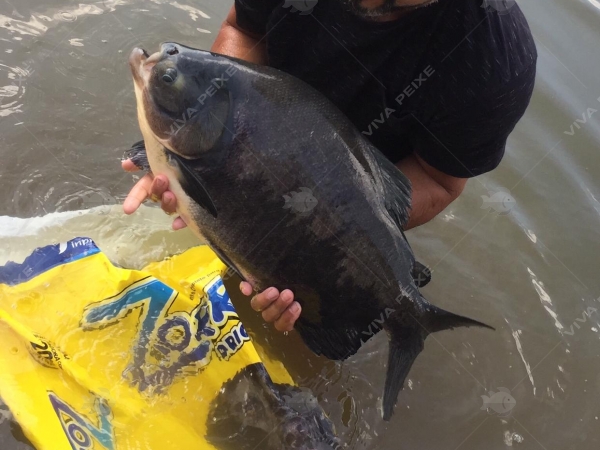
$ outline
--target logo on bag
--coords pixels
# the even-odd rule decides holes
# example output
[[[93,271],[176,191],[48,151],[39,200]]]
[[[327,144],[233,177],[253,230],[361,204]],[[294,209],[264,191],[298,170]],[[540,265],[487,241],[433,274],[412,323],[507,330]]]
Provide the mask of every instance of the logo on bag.
[[[31,355],[38,363],[47,368],[62,369],[62,359],[67,359],[69,358],[65,355],[48,341],[36,334],[37,342],[31,341],[29,351]]]
[[[221,330],[232,320],[239,320],[221,278],[217,276],[203,288],[206,294],[198,306],[191,311],[169,312],[178,293],[155,278],[151,277],[139,281],[131,285],[118,295],[88,306],[84,311],[81,327],[86,331],[97,330],[117,323],[131,314],[139,314],[136,343],[132,346],[133,354],[132,360],[122,375],[141,391],[151,390],[162,391],[173,383],[176,377],[194,375],[198,373],[210,363],[214,353],[221,359],[228,360],[244,346],[250,339],[242,324],[238,323],[227,333],[222,336]],[[195,282],[190,288],[195,292]]]
[[[98,418],[96,424],[83,415],[74,410],[72,407],[60,398],[53,392],[48,393],[50,402],[57,416],[65,434],[73,450],[87,450],[98,449],[98,443],[104,450],[114,450],[115,447],[114,442],[113,427],[111,421],[112,417],[112,413],[108,404],[105,400],[98,398],[95,404],[95,414]]]

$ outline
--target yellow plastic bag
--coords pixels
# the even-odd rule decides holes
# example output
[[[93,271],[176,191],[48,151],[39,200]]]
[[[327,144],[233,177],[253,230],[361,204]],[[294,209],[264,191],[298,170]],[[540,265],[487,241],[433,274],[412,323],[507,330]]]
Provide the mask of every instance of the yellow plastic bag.
[[[215,449],[205,438],[210,405],[224,383],[249,365],[263,362],[275,383],[293,383],[283,366],[260,357],[237,316],[221,279],[225,267],[208,247],[200,246],[139,271],[115,268],[90,239],[78,238],[66,243],[39,248],[21,264],[9,263],[0,270],[0,394],[37,450],[127,449]]]

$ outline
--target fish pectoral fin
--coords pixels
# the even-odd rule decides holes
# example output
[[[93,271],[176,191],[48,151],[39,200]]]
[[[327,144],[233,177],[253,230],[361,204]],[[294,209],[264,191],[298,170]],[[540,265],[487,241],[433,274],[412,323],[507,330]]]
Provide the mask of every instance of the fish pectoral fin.
[[[124,153],[124,159],[130,159],[138,169],[150,172],[150,166],[147,155],[145,145],[145,141],[141,140],[132,145],[132,147]]]
[[[193,201],[206,210],[217,219],[217,209],[214,202],[205,186],[204,182],[199,174],[189,166],[190,163],[185,159],[174,153],[168,150],[166,150],[169,160],[175,164],[179,170],[179,180],[182,187],[185,192]]]
[[[361,335],[356,328],[350,327],[327,327],[327,325],[315,325],[302,319],[302,316],[296,323],[295,329],[298,331],[306,345],[317,355],[322,355],[331,360],[344,360],[356,353],[362,345]]]
[[[392,334],[389,344],[388,364],[383,397],[383,420],[389,421],[393,413],[396,402],[400,391],[403,387],[406,378],[415,360],[424,347],[424,340],[420,332],[414,331],[413,333],[403,334],[403,338],[399,339]]]

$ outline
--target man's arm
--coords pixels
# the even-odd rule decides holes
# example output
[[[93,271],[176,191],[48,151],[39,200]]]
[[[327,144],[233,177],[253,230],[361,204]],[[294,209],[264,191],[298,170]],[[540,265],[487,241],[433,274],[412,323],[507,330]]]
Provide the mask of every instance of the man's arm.
[[[412,207],[408,224],[406,229],[410,229],[423,224],[431,220],[441,212],[461,194],[467,182],[467,178],[459,178],[448,175],[436,169],[428,164],[421,158],[414,154],[398,162],[397,167],[410,179],[412,186]]]
[[[258,35],[242,29],[237,22],[235,5],[230,10],[211,48],[211,51],[242,59],[252,63],[265,65],[267,61],[266,45],[263,36]]]

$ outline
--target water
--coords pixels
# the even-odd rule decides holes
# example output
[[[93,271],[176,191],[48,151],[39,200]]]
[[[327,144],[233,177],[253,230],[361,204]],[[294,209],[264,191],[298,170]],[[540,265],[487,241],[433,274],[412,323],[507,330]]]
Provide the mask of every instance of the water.
[[[600,136],[600,3],[596,0],[529,0],[520,4],[532,26],[540,54],[537,84],[532,104],[510,139],[506,157],[498,170],[469,182],[465,194],[434,221],[408,234],[417,257],[434,268],[433,281],[423,293],[438,306],[470,315],[498,327],[495,333],[471,329],[444,333],[429,339],[410,376],[390,425],[382,423],[377,408],[383,382],[387,345],[380,335],[342,366],[314,357],[299,344],[297,335],[284,336],[266,327],[241,297],[233,295],[242,318],[257,340],[267,343],[304,385],[312,386],[350,448],[357,449],[531,449],[596,449],[600,443],[600,343],[598,255],[600,234],[600,165],[598,155]],[[162,40],[173,40],[208,49],[230,4],[222,1],[121,0],[82,4],[61,0],[0,0],[0,216],[27,218],[120,202],[133,182],[131,175],[120,173],[119,160],[124,149],[139,138],[133,94],[126,55],[136,43],[153,50]],[[39,219],[20,222],[5,218],[0,221],[0,260],[20,258],[37,245],[53,241],[69,231],[87,231],[114,259],[134,267],[194,244],[189,232],[169,233],[166,216],[149,209],[132,219],[123,219],[117,206],[106,213],[75,214],[66,230],[60,223],[66,216],[49,216],[42,228]],[[484,396],[501,388],[507,388],[517,403],[506,418],[482,409]],[[481,196],[507,188],[517,202],[507,215],[484,208]],[[26,449],[14,424],[6,420],[0,427],[0,447],[4,450]],[[235,294],[235,282],[228,287]]]

